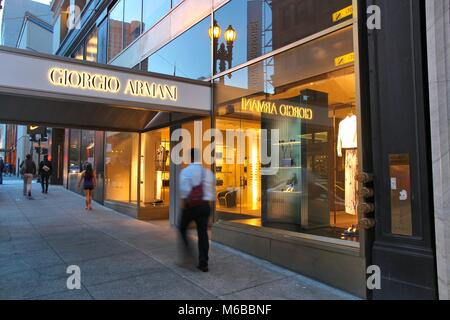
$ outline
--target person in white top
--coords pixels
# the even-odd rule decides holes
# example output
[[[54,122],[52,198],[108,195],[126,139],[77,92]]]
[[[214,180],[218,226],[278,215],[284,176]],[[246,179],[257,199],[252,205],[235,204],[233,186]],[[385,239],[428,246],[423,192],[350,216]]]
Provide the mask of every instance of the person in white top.
[[[195,162],[198,154],[198,150],[192,148],[191,153],[191,164],[180,172],[180,191],[182,202],[182,214],[179,229],[185,247],[189,250],[189,242],[187,236],[187,229],[190,223],[195,221],[197,229],[198,239],[199,261],[197,268],[204,272],[208,272],[208,253],[209,249],[208,226],[208,222],[211,211],[211,207],[210,202],[214,201],[215,197],[215,179],[212,171],[204,168],[201,163]]]

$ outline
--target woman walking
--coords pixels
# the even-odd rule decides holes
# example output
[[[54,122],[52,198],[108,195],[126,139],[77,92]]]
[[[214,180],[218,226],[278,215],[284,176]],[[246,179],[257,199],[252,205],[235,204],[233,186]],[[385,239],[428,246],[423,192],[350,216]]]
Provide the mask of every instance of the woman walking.
[[[85,169],[82,173],[78,186],[79,190],[83,182],[83,188],[85,192],[86,200],[86,210],[92,210],[92,195],[94,190],[96,186],[96,176],[91,163],[87,163],[85,167]]]

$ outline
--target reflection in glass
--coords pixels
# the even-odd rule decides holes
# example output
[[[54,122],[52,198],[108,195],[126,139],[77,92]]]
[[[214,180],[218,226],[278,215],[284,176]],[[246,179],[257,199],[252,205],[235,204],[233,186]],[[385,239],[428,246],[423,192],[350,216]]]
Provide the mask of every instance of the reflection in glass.
[[[215,109],[217,116],[217,127],[222,130],[230,129],[253,130],[259,133],[256,143],[246,143],[244,164],[222,165],[224,159],[233,158],[238,149],[218,145],[216,174],[218,185],[217,218],[230,220],[255,226],[263,226],[353,241],[358,241],[357,218],[357,187],[355,180],[359,162],[358,155],[356,93],[353,61],[343,64],[336,63],[336,58],[353,52],[352,28],[347,28],[270,58],[272,67],[265,70],[266,60],[234,72],[231,78],[216,79]],[[271,163],[277,174],[265,175],[268,164],[260,165],[262,152],[272,154],[272,148],[279,148],[279,158]],[[263,141],[262,130],[268,130],[268,151],[260,149]],[[271,130],[278,130],[279,141],[270,141]],[[261,109],[261,103],[271,107]]]
[[[135,133],[117,132],[106,132],[105,157],[105,199],[111,201],[136,204],[137,200],[137,192],[138,156],[139,135]]]
[[[333,14],[352,5],[352,0],[336,0],[332,1],[320,0],[275,0],[271,1],[259,0],[232,0],[214,13],[214,19],[222,29],[222,34],[229,25],[236,31],[232,61],[235,66],[256,58],[260,56],[333,26],[351,18],[351,15],[333,16]],[[223,42],[226,46],[226,40],[222,37],[219,41],[218,49]],[[226,66],[227,70],[231,66]],[[219,68],[215,71],[220,72]]]
[[[143,0],[143,27],[144,31],[149,29],[156,23],[166,14],[169,12],[171,5],[171,0],[157,0],[147,1]]]
[[[97,58],[97,62],[99,63],[106,64],[107,62],[107,56],[108,36],[108,26],[106,20],[99,25],[98,30],[98,44],[97,48],[98,48]]]
[[[202,80],[211,76],[211,43],[207,33],[210,26],[210,17],[207,17],[198,24],[194,26],[148,58],[148,71],[189,78]],[[189,48],[189,52],[186,52],[186,48]]]
[[[97,30],[94,26],[94,28],[88,36],[86,40],[86,61],[95,62],[97,62],[98,44]]]
[[[80,158],[81,142],[81,130],[77,129],[70,129],[69,134],[69,151],[68,174],[68,188],[74,192],[78,192],[77,185],[80,173],[82,171]]]
[[[121,52],[123,48],[123,25],[124,11],[123,0],[120,0],[116,5],[111,11],[109,15],[109,24],[108,51],[108,60],[111,60],[118,55],[117,54]]]
[[[71,129],[70,131],[69,152],[69,173],[77,173],[81,171],[80,164],[80,138],[81,130],[77,129]]]
[[[124,7],[124,21],[123,25],[124,37],[124,48],[130,44],[140,35],[141,31],[141,20],[142,4],[142,0],[125,0]]]
[[[92,164],[95,169],[94,153],[95,149],[95,131],[89,130],[83,130],[81,134],[81,154],[80,161],[84,169],[85,164],[89,162],[90,163]]]
[[[84,60],[84,46],[80,46],[72,55],[71,57],[78,60]]]

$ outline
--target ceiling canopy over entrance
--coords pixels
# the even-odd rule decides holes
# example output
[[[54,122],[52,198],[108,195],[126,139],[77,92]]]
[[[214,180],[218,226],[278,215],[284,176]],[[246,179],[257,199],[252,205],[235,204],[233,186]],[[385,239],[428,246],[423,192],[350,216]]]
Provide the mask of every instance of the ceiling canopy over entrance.
[[[27,51],[0,47],[0,122],[34,123],[45,124],[49,126],[91,128],[96,129],[138,131],[146,129],[151,121],[159,112],[206,115],[211,111],[211,89],[209,83],[198,81],[84,62],[55,56],[31,53]]]

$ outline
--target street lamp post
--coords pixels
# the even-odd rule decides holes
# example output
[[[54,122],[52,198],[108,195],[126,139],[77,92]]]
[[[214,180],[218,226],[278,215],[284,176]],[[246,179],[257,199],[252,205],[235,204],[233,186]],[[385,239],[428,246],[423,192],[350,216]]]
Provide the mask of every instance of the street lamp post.
[[[209,30],[209,35],[213,42],[213,51],[214,55],[213,60],[213,70],[214,76],[217,72],[217,64],[219,61],[219,72],[221,73],[225,71],[227,66],[229,70],[232,66],[234,41],[236,41],[237,33],[230,24],[224,33],[224,38],[226,42],[226,47],[224,43],[219,44],[219,40],[221,36],[222,31],[216,20],[214,20],[214,24]],[[231,73],[228,77],[231,78]]]

